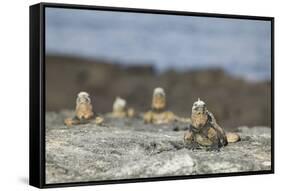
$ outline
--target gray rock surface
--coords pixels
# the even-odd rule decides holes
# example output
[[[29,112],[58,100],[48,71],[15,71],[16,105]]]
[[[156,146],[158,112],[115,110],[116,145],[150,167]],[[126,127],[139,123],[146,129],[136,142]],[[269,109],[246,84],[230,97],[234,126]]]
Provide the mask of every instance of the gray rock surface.
[[[68,116],[72,116],[73,113],[65,111],[60,113],[46,112],[46,183],[79,182],[88,181],[152,177],[217,173],[269,170],[271,169],[271,129],[266,127],[252,127],[254,128],[243,127],[237,128],[242,140],[237,143],[232,143],[225,147],[219,152],[213,152],[201,150],[192,151],[185,148],[183,141],[183,135],[187,125],[178,123],[170,125],[151,125],[143,124],[142,118],[126,119],[113,119],[109,117],[105,117],[105,124],[102,126],[98,126],[93,123],[89,124],[67,127],[63,125],[63,119]]]

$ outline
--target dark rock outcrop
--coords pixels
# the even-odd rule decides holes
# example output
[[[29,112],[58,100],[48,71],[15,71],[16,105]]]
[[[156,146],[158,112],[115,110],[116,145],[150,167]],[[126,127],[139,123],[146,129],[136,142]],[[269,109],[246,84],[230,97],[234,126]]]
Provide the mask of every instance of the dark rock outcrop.
[[[75,98],[78,92],[85,91],[89,93],[95,104],[94,110],[103,113],[112,111],[112,104],[117,96],[124,98],[131,107],[143,112],[150,109],[153,90],[157,87],[163,87],[167,95],[167,108],[182,117],[190,116],[192,104],[199,97],[208,102],[208,107],[216,116],[217,120],[221,121],[221,125],[228,129],[242,125],[253,126],[260,125],[267,126],[271,126],[271,86],[269,81],[263,82],[251,82],[231,76],[222,70],[214,68],[201,70],[169,71],[162,73],[155,72],[152,67],[144,63],[143,65],[139,64],[137,66],[114,63],[108,61],[96,60],[89,60],[70,57],[56,56],[46,56],[46,109],[49,111],[59,111],[63,109],[73,109],[75,106]]]

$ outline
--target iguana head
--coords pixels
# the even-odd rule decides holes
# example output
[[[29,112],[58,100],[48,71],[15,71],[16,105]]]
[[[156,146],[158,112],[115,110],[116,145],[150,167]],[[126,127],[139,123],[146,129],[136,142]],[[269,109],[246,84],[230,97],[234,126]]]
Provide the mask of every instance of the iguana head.
[[[206,124],[208,119],[207,110],[205,102],[204,102],[198,98],[198,100],[193,104],[191,117],[192,125],[196,128],[201,128]]]
[[[119,97],[117,97],[114,102],[113,105],[113,112],[121,112],[125,111],[126,107],[126,100],[123,99]]]
[[[82,103],[86,103],[90,104],[91,102],[91,100],[89,94],[86,92],[80,92],[77,96],[76,103],[77,105]]]
[[[200,100],[200,99],[199,97],[197,101],[193,103],[192,110],[192,114],[205,114],[207,110],[207,109],[206,105],[204,101]]]
[[[165,109],[166,105],[166,95],[163,88],[157,87],[159,88],[155,88],[153,94],[152,105],[152,109],[158,110],[162,110]]]

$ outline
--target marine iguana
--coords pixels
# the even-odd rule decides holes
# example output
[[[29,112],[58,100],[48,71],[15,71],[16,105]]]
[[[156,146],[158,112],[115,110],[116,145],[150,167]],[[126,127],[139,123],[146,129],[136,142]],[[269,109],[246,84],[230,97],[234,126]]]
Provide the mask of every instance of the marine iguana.
[[[236,142],[240,140],[240,136],[235,133],[225,133],[222,127],[218,125],[214,116],[211,112],[207,110],[206,103],[199,99],[195,102],[192,107],[191,121],[191,125],[189,129],[184,136],[184,140],[188,147],[192,149],[202,148],[206,148],[208,150],[218,150],[222,147],[226,146],[230,142]]]

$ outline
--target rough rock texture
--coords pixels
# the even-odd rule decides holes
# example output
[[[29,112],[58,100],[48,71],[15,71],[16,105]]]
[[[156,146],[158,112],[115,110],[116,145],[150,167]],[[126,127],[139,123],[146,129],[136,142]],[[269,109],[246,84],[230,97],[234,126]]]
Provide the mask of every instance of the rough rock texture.
[[[271,132],[270,128],[264,127],[256,127],[252,128],[242,127],[238,128],[238,132],[241,136],[241,142],[230,144],[219,152],[210,152],[202,150],[191,151],[185,148],[183,141],[183,137],[187,124],[178,123],[171,125],[156,125],[144,124],[141,118],[121,119],[113,119],[105,116],[105,126],[98,126],[93,123],[89,124],[67,127],[63,125],[63,118],[74,114],[66,111],[58,113],[48,112],[46,115],[46,183],[53,183],[103,180],[154,177],[165,176],[213,173],[238,172],[246,171],[271,170]]]

